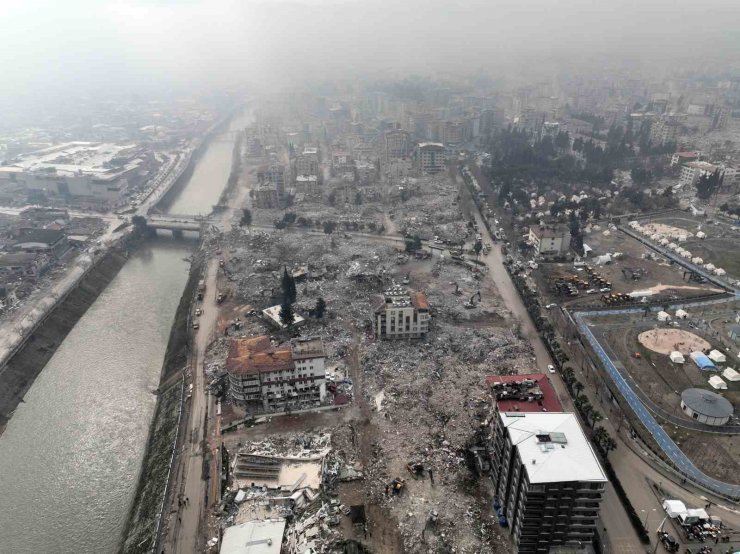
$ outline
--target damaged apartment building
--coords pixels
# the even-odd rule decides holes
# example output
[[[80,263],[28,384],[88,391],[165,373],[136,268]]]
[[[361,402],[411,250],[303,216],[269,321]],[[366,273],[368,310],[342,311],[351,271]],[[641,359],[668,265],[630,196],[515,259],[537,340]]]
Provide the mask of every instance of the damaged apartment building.
[[[547,553],[554,546],[577,548],[581,545],[591,544],[597,532],[599,509],[607,478],[575,414],[564,413],[547,376],[542,374],[508,376],[492,376],[487,381],[493,395],[493,408],[488,445],[491,475],[495,490],[494,505],[500,520],[505,520],[519,554]]]
[[[318,337],[294,339],[289,343],[275,346],[267,335],[249,338],[237,338],[231,340],[226,366],[229,379],[230,396],[235,403],[244,407],[250,412],[254,413],[284,411],[314,407],[324,402],[326,395],[325,351],[322,339]]]
[[[373,329],[374,337],[382,339],[422,338],[429,330],[429,325],[431,318],[429,304],[426,295],[422,292],[415,292],[409,293],[403,286],[393,286],[381,294],[371,296]]]

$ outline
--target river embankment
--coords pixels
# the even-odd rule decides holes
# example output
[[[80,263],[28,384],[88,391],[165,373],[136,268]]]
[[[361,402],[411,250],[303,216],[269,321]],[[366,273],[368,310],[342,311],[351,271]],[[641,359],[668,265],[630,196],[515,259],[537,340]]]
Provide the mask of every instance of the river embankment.
[[[71,330],[126,263],[128,256],[127,252],[115,247],[98,260],[69,292],[55,305],[9,358],[0,370],[0,436],[28,390]]]

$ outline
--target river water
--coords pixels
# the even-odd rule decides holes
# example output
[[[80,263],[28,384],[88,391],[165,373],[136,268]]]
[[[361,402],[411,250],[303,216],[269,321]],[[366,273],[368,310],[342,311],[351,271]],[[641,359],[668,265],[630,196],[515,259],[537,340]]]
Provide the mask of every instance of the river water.
[[[156,389],[174,315],[186,282],[190,265],[182,259],[194,249],[195,241],[161,236],[138,250],[70,332],[20,404],[0,440],[0,554],[52,554],[111,553],[116,551],[136,488],[156,398],[151,392]],[[230,173],[234,137],[215,137],[199,160],[191,178],[168,211],[183,214],[206,213],[216,203]],[[230,129],[243,128],[247,118],[238,116],[231,122]]]

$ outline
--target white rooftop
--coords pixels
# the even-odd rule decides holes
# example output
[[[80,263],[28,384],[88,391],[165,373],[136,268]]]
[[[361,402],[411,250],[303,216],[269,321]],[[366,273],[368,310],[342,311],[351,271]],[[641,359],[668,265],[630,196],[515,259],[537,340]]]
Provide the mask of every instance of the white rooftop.
[[[508,432],[513,444],[517,447],[521,460],[527,470],[530,483],[546,483],[580,481],[607,482],[606,477],[596,456],[575,415],[571,413],[519,413],[506,412],[501,414],[504,426]]]
[[[284,532],[286,524],[285,520],[257,520],[225,528],[220,554],[280,554]]]

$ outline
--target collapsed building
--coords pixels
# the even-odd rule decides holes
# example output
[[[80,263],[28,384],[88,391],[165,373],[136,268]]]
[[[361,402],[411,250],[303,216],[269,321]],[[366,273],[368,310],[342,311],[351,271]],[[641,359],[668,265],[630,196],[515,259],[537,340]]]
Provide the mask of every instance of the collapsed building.
[[[375,295],[371,298],[373,329],[373,333],[377,338],[386,339],[420,338],[429,331],[430,309],[426,295],[422,292],[409,293],[403,286],[393,286],[380,295]]]
[[[267,335],[257,337],[231,339],[226,365],[229,381],[230,396],[234,402],[245,407],[249,412],[269,412],[293,410],[312,407],[324,402],[326,395],[325,351],[322,339],[318,337],[294,339],[289,343],[275,346]]]

